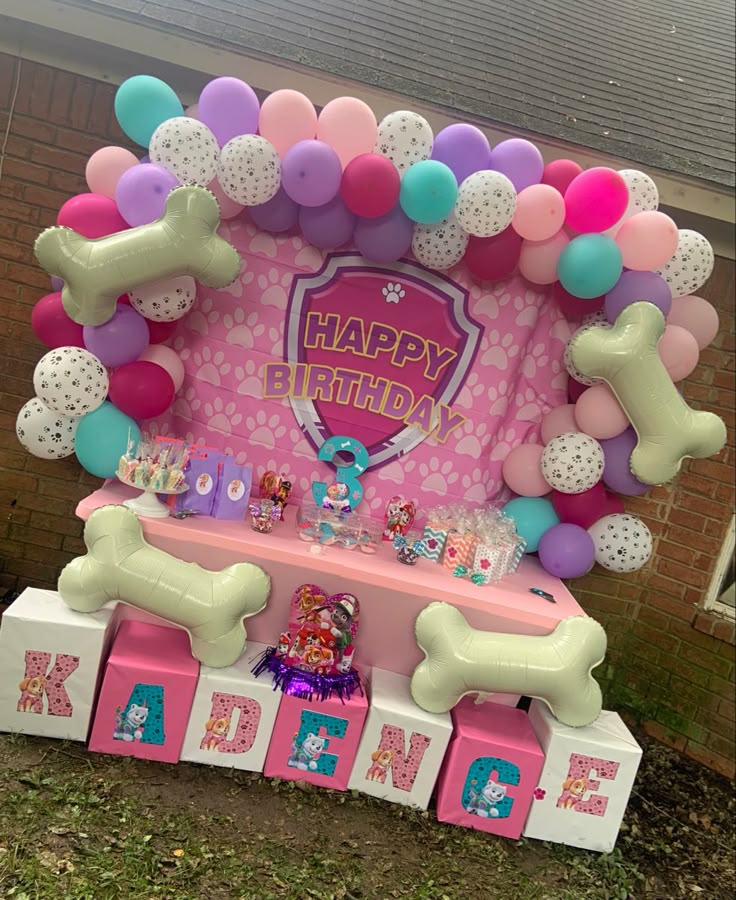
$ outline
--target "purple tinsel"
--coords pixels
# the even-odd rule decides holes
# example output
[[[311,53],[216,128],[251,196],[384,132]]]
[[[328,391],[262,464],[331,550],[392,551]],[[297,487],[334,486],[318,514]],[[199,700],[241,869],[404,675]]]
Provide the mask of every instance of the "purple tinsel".
[[[281,657],[277,656],[275,647],[269,647],[259,658],[252,670],[253,674],[257,677],[266,672],[272,673],[274,690],[278,688],[288,695],[311,701],[315,699],[321,701],[337,696],[343,703],[351,697],[356,690],[363,696],[363,689],[359,671],[352,667],[348,673],[324,675],[308,671],[286,664]]]

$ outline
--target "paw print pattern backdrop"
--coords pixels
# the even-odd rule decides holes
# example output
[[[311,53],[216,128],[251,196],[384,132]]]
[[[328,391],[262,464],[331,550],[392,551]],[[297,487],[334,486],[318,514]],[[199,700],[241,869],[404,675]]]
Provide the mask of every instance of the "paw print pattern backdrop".
[[[183,359],[187,376],[170,413],[154,425],[162,433],[219,448],[252,465],[257,479],[267,468],[290,474],[296,500],[310,492],[312,481],[332,480],[334,468],[317,460],[316,449],[331,435],[342,434],[361,440],[371,451],[371,466],[361,480],[365,490],[364,510],[378,516],[398,489],[425,507],[460,499],[478,503],[503,497],[502,463],[511,448],[525,441],[537,441],[541,415],[566,401],[567,374],[562,359],[571,330],[550,295],[518,278],[485,288],[474,283],[461,265],[441,275],[408,260],[385,266],[369,264],[352,251],[325,253],[296,237],[267,235],[245,220],[223,223],[219,231],[244,257],[240,280],[220,292],[200,286],[194,309],[179,325],[172,344]]]

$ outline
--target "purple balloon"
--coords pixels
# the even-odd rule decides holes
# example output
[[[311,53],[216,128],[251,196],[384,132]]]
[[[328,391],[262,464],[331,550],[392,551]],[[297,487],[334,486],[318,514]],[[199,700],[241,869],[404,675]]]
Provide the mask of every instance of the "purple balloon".
[[[342,166],[339,158],[333,149],[324,142],[311,139],[297,142],[286,152],[281,165],[281,182],[286,193],[301,206],[322,206],[334,198],[339,191],[342,175]]]
[[[132,308],[124,304],[118,304],[112,318],[100,326],[84,326],[83,338],[86,349],[96,356],[103,365],[114,369],[137,360],[149,344],[149,329],[146,320]]]
[[[277,233],[288,231],[296,226],[299,214],[299,207],[285,192],[281,186],[277,192],[270,200],[265,203],[250,207],[248,211],[253,222],[257,227],[266,232]]]
[[[666,281],[656,272],[627,270],[620,277],[617,283],[605,296],[604,307],[606,317],[611,324],[615,324],[617,318],[624,308],[635,302],[644,300],[657,306],[666,318],[670,311],[672,303],[672,297],[670,288]]]
[[[361,255],[369,261],[383,263],[394,262],[410,250],[415,223],[407,217],[398,203],[392,211],[381,217],[370,219],[358,218],[354,232],[354,242]]]
[[[144,154],[140,159],[139,162],[143,164],[149,164],[150,162],[150,157],[148,154]]]
[[[651,486],[639,481],[631,471],[630,462],[631,455],[637,443],[637,437],[633,428],[629,427],[621,434],[614,438],[599,441],[604,453],[604,468],[602,480],[610,490],[623,495],[632,496],[642,495],[648,491]]]
[[[548,573],[562,579],[581,577],[590,571],[595,561],[595,546],[593,540],[586,530],[577,525],[564,523],[554,526],[546,531],[540,540],[538,550],[538,556],[541,564]]]
[[[458,123],[446,127],[435,137],[431,159],[442,162],[452,170],[459,184],[471,174],[480,170],[487,169],[489,165],[490,151],[489,142],[483,133],[476,127],[465,123]]]
[[[241,135],[257,133],[260,108],[258,97],[248,84],[237,78],[227,76],[217,78],[206,85],[199,97],[197,118],[211,130],[221,147],[234,137]]]
[[[53,292],[59,292],[63,289],[64,283],[63,279],[62,279],[57,276],[51,276],[51,284]]]
[[[489,168],[502,173],[512,181],[517,193],[527,187],[541,182],[544,166],[542,155],[534,144],[524,139],[515,138],[503,141],[493,148],[490,155]]]
[[[328,203],[319,207],[302,207],[299,213],[299,224],[305,240],[309,243],[322,249],[333,249],[341,246],[351,239],[355,226],[356,216],[347,209],[340,196],[336,196]]]
[[[163,214],[167,196],[178,184],[176,177],[164,168],[154,164],[147,163],[134,166],[122,174],[115,191],[115,201],[122,217],[130,226],[135,227],[156,221]]]

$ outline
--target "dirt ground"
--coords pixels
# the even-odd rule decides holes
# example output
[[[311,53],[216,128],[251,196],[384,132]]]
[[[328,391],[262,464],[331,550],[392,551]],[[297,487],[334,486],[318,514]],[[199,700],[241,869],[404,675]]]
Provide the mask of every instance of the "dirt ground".
[[[734,795],[732,783],[640,735],[645,755],[617,847],[610,856],[532,841],[511,841],[437,822],[432,810],[423,814],[361,796],[321,790],[225,769],[184,764],[171,766],[88,753],[82,745],[0,734],[0,896],[24,900],[40,898],[100,900],[148,897],[264,900],[422,898],[442,900],[556,898],[730,898],[734,896]]]

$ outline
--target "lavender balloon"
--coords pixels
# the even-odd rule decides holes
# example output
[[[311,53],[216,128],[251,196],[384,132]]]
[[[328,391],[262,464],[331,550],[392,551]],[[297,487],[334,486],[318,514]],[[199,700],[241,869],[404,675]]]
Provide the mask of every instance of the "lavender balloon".
[[[312,245],[324,249],[334,249],[348,242],[352,237],[357,217],[347,209],[341,198],[337,196],[327,204],[319,207],[302,207],[299,213],[299,224],[305,240]]]
[[[354,242],[358,250],[367,260],[381,263],[394,262],[410,250],[413,236],[414,224],[397,204],[392,211],[381,217],[370,219],[359,218],[356,224],[354,234]]]
[[[309,139],[297,142],[286,153],[282,161],[281,182],[286,193],[301,206],[322,206],[334,198],[339,191],[342,175],[342,165],[338,156],[330,146],[323,142]]]
[[[624,308],[635,302],[644,300],[657,306],[666,318],[670,311],[672,304],[672,297],[670,288],[666,281],[657,273],[649,271],[631,271],[623,272],[616,284],[605,296],[604,307],[606,317],[609,323],[614,324],[618,316]]]
[[[64,280],[56,276],[51,276],[51,284],[53,292],[60,292],[64,285]]]
[[[252,220],[257,227],[264,231],[272,233],[281,233],[291,230],[296,226],[299,215],[299,208],[297,203],[288,196],[281,186],[277,193],[267,202],[249,208],[249,213]]]
[[[162,167],[154,164],[146,163],[135,166],[123,173],[117,185],[115,193],[115,201],[122,217],[130,226],[134,227],[154,222],[163,215],[166,199],[171,190],[178,186],[178,181],[174,175]]]
[[[432,160],[442,162],[451,169],[459,184],[471,174],[477,171],[488,168],[490,153],[489,139],[476,127],[465,123],[457,123],[444,128],[435,138],[431,156]]]
[[[215,79],[205,86],[199,97],[197,117],[201,122],[209,127],[221,147],[234,137],[241,135],[257,133],[260,108],[258,97],[248,84],[237,78],[225,76]]]
[[[139,159],[140,163],[145,164],[149,164],[150,162],[150,156],[146,153]]]
[[[538,554],[540,562],[547,572],[559,578],[575,578],[583,576],[592,568],[595,561],[595,544],[588,532],[578,525],[563,523],[554,526],[546,531],[539,541]]]
[[[541,182],[544,166],[542,155],[534,144],[524,139],[515,138],[500,142],[491,152],[488,168],[503,173],[512,182],[517,193],[527,187]]]
[[[604,453],[604,469],[602,480],[609,489],[623,495],[633,496],[645,494],[651,486],[643,483],[634,476],[631,470],[630,461],[631,455],[637,443],[637,437],[633,428],[629,427],[621,434],[614,438],[599,441]]]
[[[137,360],[149,344],[149,328],[145,319],[129,306],[119,303],[115,312],[110,320],[99,326],[84,326],[83,338],[86,349],[96,356],[104,366],[114,369]]]

